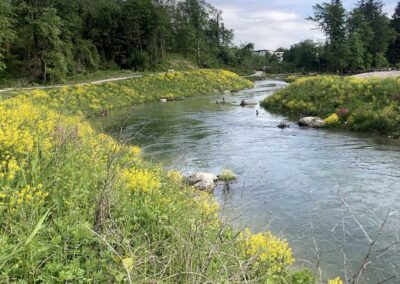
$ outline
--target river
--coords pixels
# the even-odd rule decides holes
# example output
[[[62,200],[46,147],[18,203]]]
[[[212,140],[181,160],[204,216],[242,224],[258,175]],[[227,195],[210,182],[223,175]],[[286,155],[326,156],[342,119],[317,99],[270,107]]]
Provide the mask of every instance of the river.
[[[301,128],[284,116],[270,113],[256,106],[242,107],[237,105],[241,99],[257,102],[286,84],[279,81],[267,80],[256,82],[255,88],[224,96],[227,104],[216,104],[216,100],[221,100],[221,95],[190,98],[182,101],[136,106],[114,115],[109,119],[122,130],[124,138],[131,137],[131,143],[141,146],[145,156],[154,161],[160,162],[167,168],[174,168],[186,174],[201,171],[219,174],[224,169],[231,169],[238,175],[238,182],[232,185],[229,193],[217,187],[214,194],[222,206],[222,218],[229,222],[238,230],[249,226],[254,233],[268,229],[275,234],[287,239],[293,249],[299,267],[308,267],[322,273],[322,279],[332,278],[339,275],[349,277],[357,273],[367,254],[370,246],[390,210],[390,214],[366,262],[368,264],[361,283],[378,283],[386,279],[388,283],[400,283],[394,277],[400,273],[400,250],[397,244],[400,225],[399,213],[400,203],[400,148],[398,144],[382,138],[339,131],[307,129]],[[276,127],[282,121],[288,122],[290,127],[282,130]],[[261,113],[256,117],[256,108]]]

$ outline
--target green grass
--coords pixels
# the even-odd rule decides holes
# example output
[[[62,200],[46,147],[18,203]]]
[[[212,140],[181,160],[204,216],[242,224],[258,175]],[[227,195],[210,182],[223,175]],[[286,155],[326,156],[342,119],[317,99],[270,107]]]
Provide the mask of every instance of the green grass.
[[[318,77],[301,78],[282,90],[267,98],[262,102],[262,106],[268,110],[280,112],[298,116],[306,116],[310,115],[325,118],[331,116],[331,121],[334,121],[332,114],[336,114],[340,118],[338,122],[331,126],[349,129],[354,131],[367,132],[397,136],[400,136],[400,99],[399,95],[400,91],[400,80],[396,78],[378,79],[359,79],[350,77],[328,76],[322,76]]]

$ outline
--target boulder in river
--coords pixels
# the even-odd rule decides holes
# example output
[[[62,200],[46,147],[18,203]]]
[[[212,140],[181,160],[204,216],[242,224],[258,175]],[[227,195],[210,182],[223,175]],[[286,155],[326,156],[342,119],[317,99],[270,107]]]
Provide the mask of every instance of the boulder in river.
[[[216,186],[216,182],[218,181],[218,177],[215,175],[209,173],[205,173],[199,172],[193,174],[186,178],[186,182],[192,187],[201,191],[212,192]]]
[[[317,128],[321,128],[325,126],[325,121],[322,119],[318,117],[303,117],[305,118],[301,118],[298,123],[299,126],[310,127]]]

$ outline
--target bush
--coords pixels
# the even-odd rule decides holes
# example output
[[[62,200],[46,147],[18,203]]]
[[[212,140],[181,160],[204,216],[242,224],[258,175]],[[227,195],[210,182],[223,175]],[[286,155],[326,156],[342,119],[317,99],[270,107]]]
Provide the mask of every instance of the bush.
[[[334,126],[338,124],[339,124],[339,116],[335,113],[332,114],[324,120],[326,124],[326,125],[330,126]]]
[[[225,169],[225,171],[224,169],[219,177],[220,180],[226,183],[229,183],[236,180],[237,179],[235,173],[233,171]]]

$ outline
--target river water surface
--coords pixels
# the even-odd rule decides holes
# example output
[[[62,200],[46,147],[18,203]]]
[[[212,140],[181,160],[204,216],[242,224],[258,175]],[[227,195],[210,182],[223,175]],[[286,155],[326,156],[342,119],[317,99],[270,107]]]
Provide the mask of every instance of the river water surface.
[[[378,231],[390,209],[390,214],[367,260],[367,268],[361,283],[399,283],[400,263],[400,253],[397,236],[400,231],[399,213],[395,210],[400,209],[400,146],[382,138],[358,135],[351,133],[299,128],[295,123],[280,115],[270,113],[256,106],[242,107],[237,105],[242,98],[257,102],[285,85],[282,81],[257,81],[256,88],[225,96],[226,104],[216,104],[217,99],[221,100],[223,95],[191,98],[182,101],[136,106],[112,117],[113,122],[122,126],[122,133],[132,138],[132,143],[140,145],[148,158],[161,163],[167,168],[174,168],[186,174],[201,171],[219,174],[224,169],[232,169],[238,176],[238,182],[232,185],[229,193],[217,187],[215,195],[223,207],[223,218],[231,223],[238,230],[249,226],[254,233],[268,229],[288,240],[300,267],[308,267],[313,270],[322,271],[322,280],[340,275],[348,278],[358,272]],[[283,130],[276,127],[282,121],[287,121],[291,127]],[[256,117],[256,108],[261,114]]]

